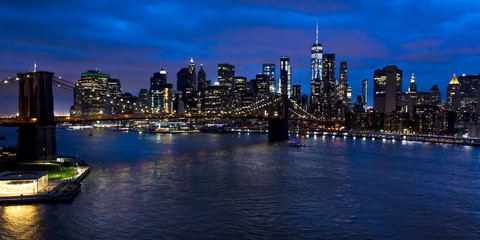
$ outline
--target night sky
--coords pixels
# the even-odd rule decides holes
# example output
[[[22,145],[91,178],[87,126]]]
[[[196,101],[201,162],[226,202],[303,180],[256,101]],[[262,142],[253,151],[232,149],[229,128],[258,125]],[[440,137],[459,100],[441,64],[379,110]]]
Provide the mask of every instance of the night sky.
[[[303,93],[310,94],[310,49],[315,40],[315,25],[319,22],[319,42],[324,46],[324,53],[335,53],[337,65],[336,74],[338,79],[338,68],[340,61],[348,61],[348,78],[354,100],[361,92],[361,80],[367,78],[369,82],[369,105],[372,105],[373,70],[394,64],[404,71],[403,90],[407,90],[411,72],[415,73],[418,91],[426,91],[435,84],[439,86],[444,100],[446,88],[453,74],[480,74],[480,1],[362,1],[355,0],[349,1],[262,1],[131,1],[27,1],[1,1],[0,11],[0,79],[16,76],[18,72],[32,71],[34,61],[40,70],[50,71],[71,81],[79,79],[81,72],[97,68],[121,80],[123,90],[137,95],[140,88],[149,88],[149,76],[163,68],[168,71],[168,82],[176,83],[176,71],[187,66],[192,55],[198,71],[202,62],[208,78],[214,82],[217,78],[217,64],[226,62],[235,65],[237,76],[245,76],[250,79],[260,72],[262,63],[275,63],[278,69],[280,56],[289,56],[292,62],[292,84],[301,84]],[[0,86],[0,114],[17,113],[18,86]],[[73,101],[72,93],[57,89],[55,93],[55,112],[66,114]]]

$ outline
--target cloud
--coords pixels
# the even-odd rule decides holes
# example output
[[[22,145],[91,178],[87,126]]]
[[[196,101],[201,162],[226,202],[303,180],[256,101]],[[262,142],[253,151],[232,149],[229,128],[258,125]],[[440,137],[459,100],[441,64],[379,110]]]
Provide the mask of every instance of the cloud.
[[[197,63],[204,63],[208,79],[216,80],[216,65],[221,62],[230,62],[236,65],[237,74],[253,78],[261,69],[261,63],[272,62],[278,65],[280,56],[289,55],[292,61],[294,82],[303,84],[304,93],[308,93],[309,85],[310,48],[314,41],[315,23],[319,23],[320,39],[325,51],[337,53],[337,62],[347,60],[349,67],[349,78],[355,81],[371,77],[374,70],[389,64],[398,64],[404,71],[421,72],[425,69],[436,70],[435,74],[423,76],[425,83],[437,83],[441,77],[468,70],[475,74],[479,54],[480,2],[465,1],[429,0],[425,1],[401,0],[380,2],[371,0],[359,1],[324,1],[300,0],[293,3],[285,0],[275,1],[256,0],[238,1],[157,1],[149,0],[129,1],[125,0],[81,1],[26,1],[5,1],[0,7],[0,63],[0,78],[11,76],[31,69],[32,63],[36,62],[44,69],[73,80],[78,79],[81,72],[98,67],[121,80],[125,90],[136,94],[140,88],[147,88],[150,74],[162,68],[169,70],[168,81],[176,82],[175,74],[182,67],[187,66],[191,55]],[[353,96],[361,91],[353,81]]]

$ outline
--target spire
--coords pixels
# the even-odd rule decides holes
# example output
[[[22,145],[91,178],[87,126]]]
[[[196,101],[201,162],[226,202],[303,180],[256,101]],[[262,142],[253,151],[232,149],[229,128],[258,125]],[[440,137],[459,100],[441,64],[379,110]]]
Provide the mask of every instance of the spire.
[[[36,63],[34,63],[34,72],[36,72],[36,67],[37,69]]]
[[[455,73],[449,84],[459,84],[459,83],[455,75]]]
[[[316,30],[316,44],[318,44],[318,23],[317,21]]]
[[[194,63],[193,58],[192,56],[190,62],[190,63]]]
[[[417,87],[415,83],[415,80],[414,73],[412,73],[411,82],[409,86],[408,91],[409,93],[413,93],[417,92]]]

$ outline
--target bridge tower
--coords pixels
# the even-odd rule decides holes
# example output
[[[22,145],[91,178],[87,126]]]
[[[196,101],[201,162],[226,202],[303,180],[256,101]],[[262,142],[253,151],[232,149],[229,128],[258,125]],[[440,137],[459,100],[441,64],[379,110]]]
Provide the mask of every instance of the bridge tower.
[[[279,141],[288,140],[289,137],[288,128],[289,109],[288,98],[286,95],[278,95],[276,96],[269,96],[270,103],[268,111],[268,137],[270,141]]]
[[[53,72],[35,71],[34,72],[18,73],[19,83],[19,118],[30,119],[32,123],[21,124],[18,128],[18,154],[20,159],[28,161],[45,160],[56,160],[56,127],[53,108],[52,80],[53,76]]]

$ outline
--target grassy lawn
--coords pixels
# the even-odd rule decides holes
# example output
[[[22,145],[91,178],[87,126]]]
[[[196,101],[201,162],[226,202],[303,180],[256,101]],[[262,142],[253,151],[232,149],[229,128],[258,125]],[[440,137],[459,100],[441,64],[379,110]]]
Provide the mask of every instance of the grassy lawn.
[[[17,164],[14,168],[7,170],[11,172],[24,171],[48,171],[49,173],[49,180],[59,180],[69,178],[75,176],[77,172],[75,168],[67,168],[63,167],[58,164],[50,163],[45,164],[25,163],[19,163],[21,164]]]

